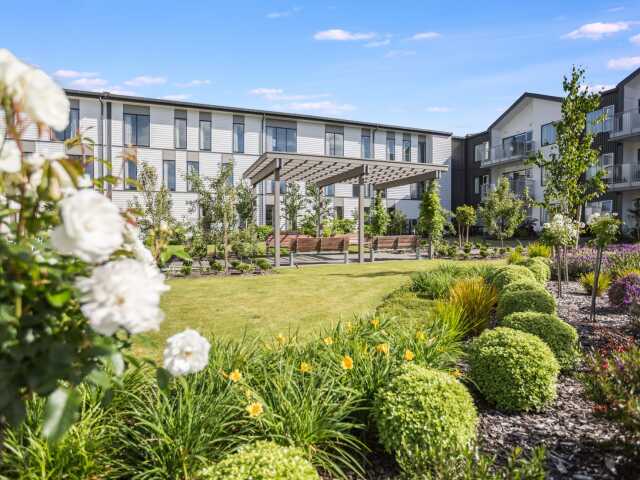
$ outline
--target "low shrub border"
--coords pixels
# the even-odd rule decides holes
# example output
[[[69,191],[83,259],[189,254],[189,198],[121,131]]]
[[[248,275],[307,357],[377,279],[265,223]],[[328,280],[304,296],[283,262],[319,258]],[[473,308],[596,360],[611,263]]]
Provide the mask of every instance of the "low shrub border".
[[[520,312],[531,311],[550,314],[554,314],[556,310],[556,303],[553,295],[544,289],[531,289],[527,290],[513,291],[501,294],[499,297],[496,315],[499,320],[510,314],[516,312]]]
[[[532,271],[523,266],[517,265],[508,265],[498,269],[492,277],[491,282],[498,290],[500,292],[510,283],[521,280],[530,279],[536,282],[536,278]]]

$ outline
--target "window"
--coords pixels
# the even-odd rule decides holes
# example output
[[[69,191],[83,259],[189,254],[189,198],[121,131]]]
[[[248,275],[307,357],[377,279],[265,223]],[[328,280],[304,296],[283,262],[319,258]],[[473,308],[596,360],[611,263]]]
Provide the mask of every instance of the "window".
[[[267,147],[271,152],[296,152],[297,148],[297,132],[295,122],[273,121],[268,121],[266,129]]]
[[[386,147],[386,156],[387,160],[391,160],[391,161],[395,160],[395,133],[393,132],[387,132]]]
[[[489,152],[488,142],[485,142],[475,145],[474,150],[474,162],[480,162],[488,160],[488,156]]]
[[[175,149],[187,149],[187,114],[186,110],[175,110],[174,117],[174,127]]]
[[[327,197],[331,197],[335,196],[335,185],[331,184],[333,185],[330,185],[323,187],[323,195]]]
[[[92,181],[93,181],[95,177],[94,164],[93,160],[87,161],[88,162],[84,164],[84,174]]]
[[[503,138],[502,143],[503,149],[506,157],[528,154],[532,149],[533,144],[532,141],[532,130],[524,133],[519,134],[509,137]]]
[[[586,128],[588,133],[596,134],[598,133],[611,132],[613,129],[614,114],[615,106],[610,105],[589,113],[587,115],[587,123]],[[601,118],[605,119],[601,122],[597,123]]]
[[[475,194],[479,194],[480,192],[480,177],[474,177],[474,192]]]
[[[136,146],[149,147],[150,143],[150,123],[149,108],[140,106],[130,105],[124,105],[123,109],[124,137],[124,145],[129,146]]]
[[[176,191],[176,164],[175,160],[163,160],[163,179],[164,185],[168,190],[172,191]]]
[[[244,120],[244,116],[234,115],[233,118],[233,153],[244,153],[244,135],[245,129]]]
[[[211,113],[205,112],[200,112],[199,125],[199,146],[200,150],[211,151],[212,149],[212,130]]]
[[[489,175],[481,175],[483,176],[474,177],[474,193],[476,194],[480,194],[488,187],[486,187],[489,183]]]
[[[335,209],[335,215],[337,219],[343,219],[344,217],[344,208],[341,206],[336,206]]]
[[[191,177],[199,175],[199,161],[187,161],[187,191],[192,193],[193,187]]]
[[[372,196],[372,185],[370,184],[364,184],[364,197],[367,198],[371,198]],[[353,184],[352,187],[352,194],[353,198],[358,198],[359,190],[359,184]]]
[[[227,159],[226,159],[222,161],[221,166],[221,170],[225,169],[230,168],[230,174],[227,179],[227,183],[229,186],[233,186],[235,182],[234,175],[234,170],[231,162]]]
[[[79,133],[79,100],[70,100],[69,123],[65,130],[61,131],[52,131],[53,140],[60,141],[64,141],[74,137]]]
[[[427,163],[427,149],[426,136],[422,135],[418,137],[418,162],[421,163]]]
[[[404,132],[403,137],[402,145],[403,155],[403,160],[407,162],[411,162],[411,135]]]
[[[125,189],[128,190],[136,190],[137,188],[135,183],[132,182],[137,182],[137,163],[133,160],[125,160],[124,167],[124,171],[125,181]]]
[[[327,125],[325,131],[325,154],[331,156],[337,156],[341,157],[344,156],[344,128],[341,126],[331,126]]]
[[[552,145],[556,143],[556,129],[555,124],[552,122],[541,126],[541,146]]]
[[[365,159],[372,159],[371,129],[362,129],[361,138],[361,157]]]
[[[422,199],[423,196],[425,191],[425,183],[423,182],[417,182],[419,183],[410,184],[410,198],[413,200],[418,200]]]
[[[268,225],[272,225],[274,220],[274,206],[272,205],[266,205],[265,210],[265,224]]]
[[[268,194],[273,194],[275,190],[275,180],[271,180],[266,182],[265,186],[267,195]],[[285,195],[286,191],[286,181],[282,180],[280,182],[280,193]]]

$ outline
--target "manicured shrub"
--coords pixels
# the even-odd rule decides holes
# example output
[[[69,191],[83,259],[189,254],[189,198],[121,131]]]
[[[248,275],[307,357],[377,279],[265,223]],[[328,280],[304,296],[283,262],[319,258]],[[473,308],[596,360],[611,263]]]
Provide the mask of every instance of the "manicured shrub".
[[[182,275],[187,276],[188,276],[191,274],[192,270],[192,265],[187,263],[183,263],[183,264],[181,267],[181,271]]]
[[[501,291],[503,295],[507,293],[519,291],[530,290],[540,290],[545,291],[545,287],[538,282],[534,280],[528,279],[524,279],[526,280],[521,280],[510,283]]]
[[[538,257],[545,258],[551,258],[551,247],[537,242],[534,242],[529,245],[527,249],[527,253],[530,258],[534,258]]]
[[[532,258],[527,258],[522,260],[519,265],[523,266],[529,269],[534,275],[537,281],[541,283],[545,283],[550,280],[551,276],[551,270],[550,266],[545,258],[541,257],[536,257]]]
[[[522,252],[518,250],[514,250],[514,251],[510,253],[506,261],[510,264],[519,264],[523,261],[525,257],[523,256]]]
[[[580,276],[578,280],[581,285],[585,291],[588,295],[592,295],[594,280],[594,276],[595,276],[593,272],[588,272]],[[598,287],[596,293],[598,297],[602,296],[606,290],[610,287],[611,283],[611,278],[609,274],[605,272],[601,272],[599,276]]]
[[[416,365],[406,365],[376,397],[374,412],[377,423],[380,440],[387,452],[394,453],[399,466],[409,475],[425,473],[432,470],[434,461],[438,460],[444,454],[456,455],[464,451],[476,438],[477,415],[472,398],[467,389],[450,374]]]
[[[267,259],[263,258],[257,258],[255,262],[258,268],[263,271],[267,271],[272,269],[272,265]]]
[[[497,269],[497,270],[491,279],[491,283],[497,288],[498,292],[502,291],[506,285],[515,281],[527,279],[536,280],[535,276],[527,267],[516,265],[508,265]]]
[[[626,306],[625,298],[626,299],[630,298],[630,294],[632,290],[640,289],[640,273],[632,271],[632,272],[624,274],[615,280],[608,289],[608,296],[610,304],[616,307],[622,307]]]
[[[219,262],[214,260],[210,262],[211,270],[215,272],[219,272],[223,271],[224,267],[223,267],[222,263]]]
[[[456,281],[451,288],[449,294],[449,299],[451,303],[460,307],[464,313],[464,320],[469,329],[472,334],[477,335],[489,327],[492,312],[496,305],[497,299],[497,292],[494,286],[486,283],[482,277],[473,277],[471,278],[463,278]]]
[[[512,313],[517,312],[531,311],[550,314],[556,313],[556,303],[554,298],[548,291],[541,289],[513,291],[508,293],[504,293],[499,296],[498,304],[496,313],[498,320]]]
[[[550,347],[556,358],[562,370],[569,370],[575,366],[580,355],[579,338],[576,329],[555,315],[553,315],[528,311],[530,312],[517,312],[509,315],[501,320],[500,325],[506,327],[526,332],[535,335],[541,339]]]
[[[205,469],[197,477],[202,480],[319,480],[319,475],[311,463],[304,457],[304,453],[299,449],[281,446],[273,442],[260,441],[240,448],[237,452],[225,458],[219,462]]]
[[[470,369],[469,374],[471,380],[485,398],[499,409],[505,411],[534,411],[541,410],[555,399],[557,377],[559,370],[559,365],[551,350],[541,339],[531,334],[504,327],[499,327],[492,330],[488,330],[471,342],[468,359]]]
[[[254,265],[249,263],[240,262],[234,266],[234,268],[243,274],[249,273],[255,270],[255,266]]]

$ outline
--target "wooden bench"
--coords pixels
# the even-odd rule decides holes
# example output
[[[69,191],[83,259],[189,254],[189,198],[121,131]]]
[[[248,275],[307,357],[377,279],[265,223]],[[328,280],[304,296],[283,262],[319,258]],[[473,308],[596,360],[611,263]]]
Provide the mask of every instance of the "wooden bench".
[[[372,238],[370,252],[370,260],[371,262],[375,261],[375,253],[379,251],[389,251],[393,252],[404,251],[416,251],[416,259],[420,259],[420,247],[418,237],[415,235],[396,235],[394,236],[377,236]]]
[[[291,250],[293,243],[299,238],[310,238],[307,236],[296,233],[280,233],[280,246],[285,247]],[[266,240],[266,253],[268,254],[271,249],[275,247],[275,236],[271,233]]]
[[[292,243],[292,247],[290,250],[290,266],[294,265],[294,254],[317,253],[342,253],[344,256],[344,263],[349,263],[349,238],[345,237],[299,237]]]

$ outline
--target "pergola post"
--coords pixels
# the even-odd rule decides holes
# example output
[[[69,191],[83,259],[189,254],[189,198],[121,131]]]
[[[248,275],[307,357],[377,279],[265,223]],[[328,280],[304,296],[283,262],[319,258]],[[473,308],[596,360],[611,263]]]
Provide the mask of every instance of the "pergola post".
[[[273,222],[274,242],[275,254],[274,263],[275,267],[280,267],[280,171],[281,163],[276,161],[276,167],[274,171],[274,209]]]
[[[358,188],[358,259],[359,263],[364,263],[364,191],[365,187],[364,180],[364,175],[360,175],[359,179]]]

